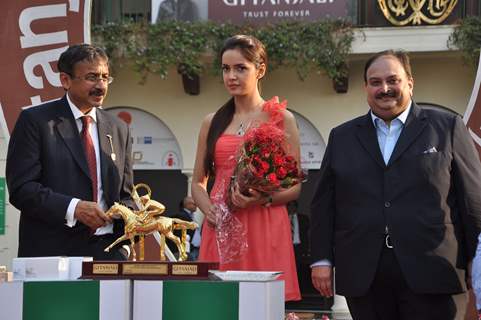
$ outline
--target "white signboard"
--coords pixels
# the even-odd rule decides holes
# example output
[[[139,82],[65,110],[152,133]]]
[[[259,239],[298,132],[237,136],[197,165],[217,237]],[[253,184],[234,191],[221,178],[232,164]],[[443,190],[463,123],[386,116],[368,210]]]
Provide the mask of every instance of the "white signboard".
[[[136,108],[126,107],[114,107],[107,110],[116,115],[127,123],[130,127],[132,140],[133,162],[133,166],[134,170],[157,170],[159,169],[166,170],[183,169],[183,162],[181,152],[177,140],[170,130],[160,119],[149,113]]]
[[[322,160],[326,147],[324,140],[321,135],[315,127],[306,119],[298,113],[293,112],[297,121],[299,129],[300,138],[301,166],[304,169],[319,169],[321,164]]]

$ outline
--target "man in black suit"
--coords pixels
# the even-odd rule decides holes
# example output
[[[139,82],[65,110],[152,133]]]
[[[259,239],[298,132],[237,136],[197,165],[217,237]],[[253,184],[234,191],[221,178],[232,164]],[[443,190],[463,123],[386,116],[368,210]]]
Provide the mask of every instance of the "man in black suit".
[[[172,218],[176,218],[191,222],[194,221],[194,214],[197,209],[196,205],[193,198],[189,196],[185,196],[179,205],[179,212],[172,214],[168,213],[165,215]],[[193,261],[197,260],[199,252],[200,244],[200,232],[199,228],[195,229],[196,230],[187,229],[187,234],[189,237],[189,244],[188,260]],[[175,244],[171,241],[167,241],[170,250],[178,256],[178,250]],[[181,232],[182,231],[178,230],[173,233],[180,238],[181,236]]]
[[[320,179],[311,207],[311,227],[312,281],[315,288],[324,296],[332,296],[332,267],[336,267],[336,292],[346,297],[352,317],[360,320],[433,319],[460,319],[465,309],[466,299],[465,291],[471,262],[474,255],[481,226],[481,167],[472,141],[461,118],[457,115],[445,111],[422,109],[412,102],[413,80],[408,56],[404,52],[386,51],[377,54],[367,61],[364,72],[367,101],[371,110],[365,115],[340,125],[332,130],[321,168]]]
[[[21,211],[19,231],[19,257],[45,256],[92,256],[96,259],[126,259],[117,247],[107,254],[103,249],[123,233],[123,223],[119,220],[111,220],[104,213],[115,201],[133,205],[130,196],[133,178],[131,156],[131,140],[129,130],[125,123],[100,108],[108,88],[113,79],[109,74],[108,57],[102,49],[87,44],[70,46],[60,57],[58,63],[61,83],[67,93],[63,98],[21,111],[11,136],[7,155],[6,174],[11,203]]]

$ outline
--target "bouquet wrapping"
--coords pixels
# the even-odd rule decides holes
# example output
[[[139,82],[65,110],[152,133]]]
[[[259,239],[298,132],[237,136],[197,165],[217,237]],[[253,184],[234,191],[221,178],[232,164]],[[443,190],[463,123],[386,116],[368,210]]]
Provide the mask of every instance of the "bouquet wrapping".
[[[237,261],[246,252],[248,247],[246,230],[241,222],[229,209],[222,191],[213,195],[212,200],[216,207],[216,225],[215,229],[219,260],[221,264],[228,264]],[[226,190],[223,186],[220,190]]]

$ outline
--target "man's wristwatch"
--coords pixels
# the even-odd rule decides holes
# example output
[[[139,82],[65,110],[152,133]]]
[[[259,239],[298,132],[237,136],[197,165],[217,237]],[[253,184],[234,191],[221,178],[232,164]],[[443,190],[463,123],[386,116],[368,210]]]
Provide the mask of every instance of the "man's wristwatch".
[[[262,205],[267,208],[268,207],[270,207],[273,201],[272,197],[270,194],[267,198],[267,201]]]

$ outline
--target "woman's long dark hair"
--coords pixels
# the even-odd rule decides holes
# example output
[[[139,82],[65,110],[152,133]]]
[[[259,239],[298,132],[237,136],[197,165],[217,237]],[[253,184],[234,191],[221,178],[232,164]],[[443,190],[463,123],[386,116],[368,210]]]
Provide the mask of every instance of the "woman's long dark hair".
[[[235,105],[234,98],[231,98],[217,111],[212,119],[210,127],[207,136],[206,147],[206,154],[204,160],[205,175],[211,176],[215,174],[214,161],[215,146],[218,139],[232,121],[235,110]],[[267,65],[267,54],[264,45],[256,37],[245,35],[237,35],[227,39],[224,44],[220,52],[220,61],[222,61],[222,57],[225,51],[234,49],[238,49],[246,60],[256,65],[256,69],[262,64]]]

